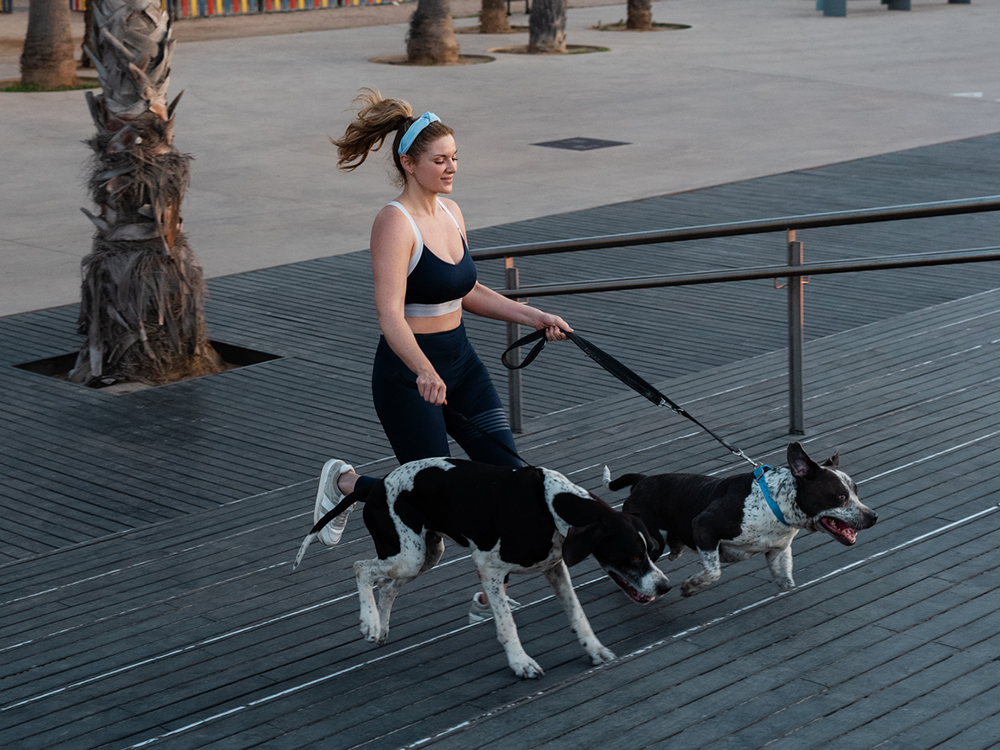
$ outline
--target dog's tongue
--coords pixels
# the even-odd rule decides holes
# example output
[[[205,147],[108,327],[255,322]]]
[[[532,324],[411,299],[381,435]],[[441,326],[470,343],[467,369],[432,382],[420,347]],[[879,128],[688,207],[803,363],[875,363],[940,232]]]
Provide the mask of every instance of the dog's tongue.
[[[823,518],[822,521],[828,530],[840,541],[846,545],[852,545],[856,542],[857,536],[856,530],[838,519],[832,518]]]
[[[641,604],[645,604],[653,601],[655,597],[640,593],[631,586],[618,574],[608,569],[607,573],[612,580],[634,601]]]

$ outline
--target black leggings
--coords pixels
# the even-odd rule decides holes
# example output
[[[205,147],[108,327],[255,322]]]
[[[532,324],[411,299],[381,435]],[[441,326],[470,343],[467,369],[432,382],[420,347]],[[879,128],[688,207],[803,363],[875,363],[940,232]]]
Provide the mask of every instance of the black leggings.
[[[448,435],[452,436],[471,459],[498,465],[520,466],[521,462],[483,434],[488,433],[512,451],[516,450],[505,412],[487,371],[467,338],[463,323],[449,331],[427,334],[415,334],[418,344],[447,386],[447,409],[429,403],[420,396],[419,392],[400,381],[399,375],[413,384],[415,376],[391,349],[383,337],[379,342],[373,366],[372,381],[373,398],[377,414],[397,459],[401,463],[423,458],[449,456]],[[474,428],[467,425],[451,411],[462,415]]]

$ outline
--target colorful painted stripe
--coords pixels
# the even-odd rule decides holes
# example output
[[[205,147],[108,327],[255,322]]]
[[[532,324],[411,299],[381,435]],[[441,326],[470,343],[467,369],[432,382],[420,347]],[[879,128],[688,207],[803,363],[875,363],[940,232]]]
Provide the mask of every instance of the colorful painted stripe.
[[[168,11],[173,18],[186,18],[296,11],[346,6],[373,5],[388,3],[395,0],[160,0],[161,8]],[[87,0],[68,0],[72,11],[85,11]]]

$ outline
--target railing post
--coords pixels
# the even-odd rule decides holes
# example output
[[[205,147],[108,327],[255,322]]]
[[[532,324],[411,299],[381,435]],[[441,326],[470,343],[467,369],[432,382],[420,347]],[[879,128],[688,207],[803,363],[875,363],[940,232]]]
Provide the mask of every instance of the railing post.
[[[803,327],[804,321],[803,288],[804,280],[802,276],[789,276],[787,281],[788,295],[788,339],[789,361],[789,432],[793,435],[804,435],[804,399],[803,356],[804,342]],[[788,266],[798,266],[803,264],[803,243],[796,240],[796,230],[788,230],[787,244]]]
[[[523,429],[522,385],[521,370],[517,369],[508,370],[508,387],[509,415],[511,430],[515,433],[521,433]],[[519,276],[518,269],[514,267],[513,257],[505,257],[504,261],[505,271],[505,289],[510,290],[515,290],[519,288]],[[511,345],[521,337],[519,324],[513,323],[507,323],[507,346]],[[515,364],[520,364],[520,351],[512,352]]]

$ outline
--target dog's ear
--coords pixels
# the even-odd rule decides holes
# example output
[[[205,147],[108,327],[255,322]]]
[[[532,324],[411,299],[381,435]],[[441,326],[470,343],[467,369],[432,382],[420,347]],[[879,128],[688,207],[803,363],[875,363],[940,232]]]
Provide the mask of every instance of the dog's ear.
[[[823,467],[829,467],[838,468],[839,466],[840,455],[839,450],[834,453],[832,457],[823,463]]]
[[[562,557],[567,566],[571,567],[580,562],[593,553],[599,543],[607,534],[605,527],[598,523],[592,523],[584,526],[572,526],[568,531],[562,547]]]
[[[665,546],[664,541],[659,533],[655,534],[649,531],[640,514],[626,512],[623,506],[622,515],[636,530],[642,537],[645,542],[648,555],[651,561],[655,562],[662,554]]]
[[[787,454],[787,462],[794,476],[798,478],[811,478],[819,468],[819,465],[810,458],[802,447],[799,442],[794,442],[788,445]]]

